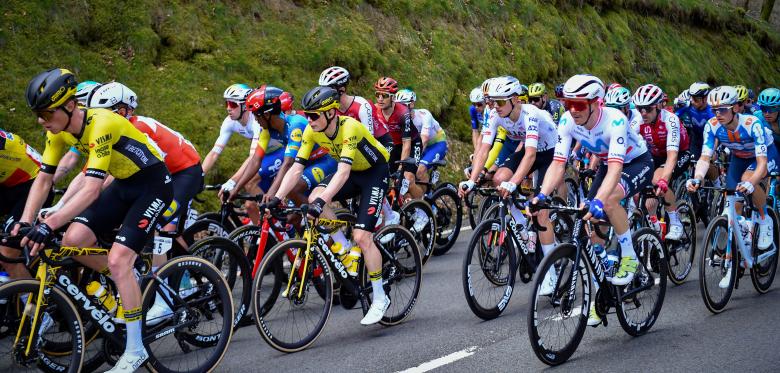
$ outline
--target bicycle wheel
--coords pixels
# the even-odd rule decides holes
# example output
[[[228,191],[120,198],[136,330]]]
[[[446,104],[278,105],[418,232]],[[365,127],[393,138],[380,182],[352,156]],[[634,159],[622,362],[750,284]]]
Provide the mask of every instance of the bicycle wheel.
[[[382,255],[382,272],[384,293],[390,298],[391,303],[379,323],[386,326],[396,325],[407,319],[412,312],[417,300],[420,291],[423,265],[420,251],[413,235],[410,231],[399,225],[389,225],[374,234],[374,242]],[[371,289],[367,271],[363,265],[364,274],[360,277],[363,289]],[[388,235],[393,235],[392,239],[383,244],[380,239]],[[368,298],[362,313],[366,313],[371,302],[371,297]]]
[[[559,245],[542,260],[534,276],[527,318],[528,335],[533,350],[538,359],[549,365],[558,365],[567,361],[576,350],[584,334],[591,295],[591,276],[592,270],[581,254],[579,264],[574,264],[577,247],[568,243]],[[558,280],[552,295],[539,295],[545,275],[550,270],[559,271]]]
[[[324,255],[317,246],[308,250],[309,260],[305,260],[307,253],[306,242],[302,240],[290,240],[278,244],[266,253],[254,280],[252,303],[256,326],[263,339],[273,348],[286,353],[301,351],[313,343],[322,332],[331,312],[333,300],[332,274]],[[326,294],[324,298],[315,293],[313,281],[316,267],[323,268],[318,274]],[[299,253],[299,260],[294,260]]]
[[[473,230],[475,228],[478,222],[478,209],[481,198],[476,192],[472,192],[467,195],[464,200],[466,207],[468,210],[468,218],[470,226]]]
[[[727,216],[719,216],[710,222],[704,238],[699,273],[700,291],[706,307],[713,313],[719,313],[724,309],[730,298],[736,282],[738,263],[738,251],[734,243],[737,238],[733,231],[730,238]],[[730,280],[724,288],[718,285],[726,275],[730,275]],[[727,256],[727,248],[730,244],[730,254]]]
[[[0,322],[0,354],[6,358],[0,360],[0,371],[9,372],[20,372],[42,370],[50,372],[81,372],[85,346],[82,320],[76,307],[63,290],[58,287],[47,288],[48,304],[41,309],[36,325],[37,330],[33,335],[34,340],[30,352],[30,356],[26,356],[25,351],[29,339],[32,326],[32,314],[35,310],[35,305],[40,289],[39,280],[26,279],[8,282],[0,286],[0,299],[5,299],[6,303],[0,306],[1,315]],[[61,345],[67,345],[71,350],[62,351]],[[16,334],[21,329],[19,341],[15,343]],[[27,315],[22,323],[23,314]]]
[[[442,255],[449,251],[455,243],[459,235],[462,223],[462,206],[461,201],[456,191],[450,188],[439,188],[433,193],[431,206],[434,210],[434,214],[436,217],[436,243],[433,252],[434,256]]]
[[[759,294],[763,294],[769,291],[775,277],[778,260],[778,253],[780,237],[777,214],[775,210],[767,207],[767,216],[771,219],[773,226],[773,243],[766,250],[761,250],[757,247],[758,235],[758,225],[754,225],[753,246],[754,260],[756,262],[751,270],[751,280],[755,289]],[[758,261],[762,254],[768,253],[774,250],[774,254],[768,254],[763,261]]]
[[[423,265],[427,263],[428,259],[432,256],[435,244],[436,228],[436,221],[435,216],[431,207],[427,202],[420,200],[411,200],[404,204],[400,209],[401,217],[401,225],[409,230],[417,241],[420,251]],[[418,211],[421,211],[427,218],[427,223],[423,224],[417,219]]]
[[[692,269],[695,256],[696,242],[696,229],[697,223],[693,208],[689,202],[685,201],[678,201],[676,209],[684,230],[683,237],[678,241],[664,240],[667,246],[669,267],[669,280],[676,285],[681,285],[689,275]]]
[[[498,219],[485,220],[476,228],[469,243],[462,267],[462,285],[468,306],[475,315],[485,320],[493,319],[499,316],[507,306],[514,288],[517,264],[517,255],[511,238],[507,236],[502,229]]]
[[[222,220],[220,212],[207,212],[199,215],[196,221],[203,220],[208,220],[216,222],[229,234],[237,228],[238,228],[229,216],[223,223],[218,223]]]
[[[570,178],[566,178],[564,181],[567,189],[566,197],[565,206],[578,207],[580,203],[579,198],[579,185],[574,179]]]
[[[479,202],[478,212],[476,220],[477,224],[481,223],[482,221],[486,220],[485,213],[490,207],[498,203],[499,197],[495,195],[490,195],[485,197]]]
[[[234,317],[235,327],[245,322],[245,318],[249,317],[249,311],[251,299],[252,278],[251,280],[252,269],[242,249],[233,241],[227,238],[221,237],[208,237],[197,242],[190,247],[192,255],[206,259],[217,267],[224,277],[231,291],[233,302],[236,312]]]
[[[144,344],[149,354],[148,362],[156,372],[209,372],[216,368],[224,356],[233,334],[234,310],[230,288],[219,270],[207,260],[192,256],[181,256],[173,259],[164,264],[157,272],[157,278],[146,285],[142,298],[142,309],[149,310],[157,298],[163,298],[173,312],[173,316],[154,326],[149,325],[146,313],[143,317],[143,332]],[[162,281],[176,294],[171,294],[167,288],[161,285]]]
[[[644,228],[634,232],[632,239],[640,264],[632,282],[619,289],[621,296],[621,301],[617,302],[617,316],[621,326],[629,335],[638,336],[646,333],[654,324],[660,313],[665,295],[668,272],[668,265],[663,244],[658,234],[651,228]]]

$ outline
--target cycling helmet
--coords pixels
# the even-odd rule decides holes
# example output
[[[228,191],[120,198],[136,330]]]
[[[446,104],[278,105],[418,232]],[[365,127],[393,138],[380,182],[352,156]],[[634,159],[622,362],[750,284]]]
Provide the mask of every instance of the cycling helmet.
[[[675,108],[675,109],[683,107],[688,106],[688,101],[683,99],[682,98],[678,96],[678,97],[674,99],[673,104]]]
[[[523,88],[519,81],[515,77],[509,76],[503,76],[501,77],[493,78],[488,86],[487,97],[494,99],[504,99],[513,96],[525,94],[527,97],[527,88],[523,93]]]
[[[606,91],[607,93],[615,89],[620,88],[623,86],[615,81],[608,86]]]
[[[748,91],[746,87],[742,85],[735,85],[734,87],[737,92],[737,101],[739,102],[743,102],[747,100],[748,98]]]
[[[680,93],[680,94],[678,97],[681,101],[688,102],[690,101],[690,94],[688,89],[687,89]]]
[[[521,100],[528,101],[529,97],[529,90],[528,86],[524,85],[525,84],[520,84],[520,88],[517,94]]]
[[[254,113],[277,115],[281,112],[281,101],[280,96],[284,93],[281,89],[272,86],[262,85],[262,86],[252,91],[246,98],[246,106],[247,110]]]
[[[647,85],[640,86],[634,94],[632,98],[633,103],[638,106],[647,106],[656,104],[660,102],[663,98],[664,93],[661,88],[653,84],[645,84]]]
[[[301,100],[301,104],[304,111],[315,112],[323,112],[334,108],[338,109],[340,106],[338,91],[328,86],[319,86],[312,89],[305,94]]]
[[[689,91],[690,96],[707,96],[710,91],[711,88],[707,83],[703,82],[696,82],[690,85],[688,92]]]
[[[485,98],[489,95],[488,94],[489,87],[493,78],[488,78],[482,83],[481,87],[481,91],[483,95],[483,98]]]
[[[236,83],[238,84],[233,84],[226,89],[223,94],[223,98],[226,100],[233,101],[239,103],[244,103],[246,100],[248,95],[252,92],[252,88],[245,84],[240,84]]]
[[[291,110],[292,110],[294,100],[294,96],[290,93],[286,91],[281,94],[279,98],[281,102],[281,108],[282,112],[287,112]]]
[[[471,90],[469,97],[471,103],[482,103],[484,100],[484,96],[480,87],[478,87]]]
[[[97,88],[101,86],[101,83],[93,81],[85,81],[78,84],[76,88],[75,96],[77,100],[80,105],[85,106],[88,104],[89,97],[92,92]]]
[[[87,106],[91,108],[100,108],[113,109],[116,105],[125,104],[134,110],[137,106],[137,95],[127,87],[121,83],[117,82],[112,82],[103,85],[94,90],[90,98]]]
[[[738,92],[734,87],[730,86],[720,86],[713,89],[709,92],[707,101],[710,106],[735,105],[738,101]]]
[[[66,69],[56,68],[41,73],[36,76],[30,81],[26,90],[26,97],[28,105],[32,111],[39,111],[47,109],[56,108],[66,103],[69,99],[75,95],[78,83],[74,74]]]
[[[757,102],[762,108],[765,107],[780,106],[780,89],[776,88],[769,88],[760,92],[758,97]]]
[[[392,78],[388,77],[381,77],[374,85],[375,91],[382,92],[386,92],[394,94],[398,91],[398,82]]]
[[[564,84],[562,83],[560,84],[558,84],[555,88],[555,94],[556,98],[562,98],[563,96],[563,90]]]
[[[394,101],[397,102],[404,104],[408,104],[416,101],[417,99],[415,92],[412,91],[408,89],[402,89],[404,90],[399,90],[395,95]]]
[[[563,98],[570,99],[590,99],[601,98],[605,95],[604,88],[604,84],[599,78],[589,74],[578,74],[568,79],[564,85],[563,92]]]
[[[543,96],[546,92],[546,88],[544,84],[542,83],[534,83],[530,85],[528,89],[528,93],[529,97],[539,97]]]
[[[337,66],[332,66],[322,71],[322,72],[319,78],[318,84],[324,86],[333,86],[337,87],[344,86],[348,83],[350,79],[350,75],[348,71],[344,68]]]
[[[604,98],[604,102],[606,106],[615,107],[623,107],[631,103],[631,93],[627,88],[623,87],[618,87],[620,88],[613,89],[607,92]]]

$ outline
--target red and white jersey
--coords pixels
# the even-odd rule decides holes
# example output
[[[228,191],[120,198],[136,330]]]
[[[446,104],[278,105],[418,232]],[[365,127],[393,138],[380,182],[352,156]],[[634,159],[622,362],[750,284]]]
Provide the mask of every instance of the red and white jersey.
[[[684,127],[680,125],[680,120],[676,115],[665,110],[658,110],[658,115],[655,123],[647,124],[642,123],[640,126],[640,132],[646,142],[651,153],[655,157],[666,157],[668,151],[683,151],[688,150],[689,142],[687,132]]]
[[[200,163],[200,156],[190,141],[186,140],[181,134],[173,130],[152,118],[140,116],[133,116],[129,120],[136,128],[145,134],[156,143],[158,148],[162,153],[166,166],[172,175],[180,171]]]
[[[353,96],[353,100],[349,106],[347,107],[345,111],[338,110],[340,116],[348,116],[359,121],[368,128],[369,131],[373,136],[374,132],[374,128],[373,105],[367,100],[359,96]]]

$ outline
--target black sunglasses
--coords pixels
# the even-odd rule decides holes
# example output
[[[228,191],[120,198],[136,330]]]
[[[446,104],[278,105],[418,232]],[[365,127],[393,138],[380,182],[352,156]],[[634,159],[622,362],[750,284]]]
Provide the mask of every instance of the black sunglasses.
[[[307,119],[308,119],[311,121],[315,121],[320,118],[321,114],[318,112],[304,112],[305,115]]]
[[[540,97],[530,97],[529,100],[529,102],[533,103],[541,101],[543,99]]]
[[[636,109],[641,112],[647,112],[649,113],[653,111],[657,108],[656,107],[655,105],[650,105],[646,106],[636,106]]]

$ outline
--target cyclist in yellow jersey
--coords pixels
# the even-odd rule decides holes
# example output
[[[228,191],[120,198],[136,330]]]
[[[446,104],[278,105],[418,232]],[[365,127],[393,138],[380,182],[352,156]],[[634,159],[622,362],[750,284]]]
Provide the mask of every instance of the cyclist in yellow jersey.
[[[389,170],[388,166],[389,152],[369,132],[365,126],[353,118],[337,115],[339,107],[339,93],[335,89],[325,86],[318,86],[305,94],[302,99],[302,105],[309,123],[304,132],[301,147],[297,154],[295,163],[288,172],[274,198],[269,203],[270,207],[278,206],[291,190],[302,173],[315,144],[328,150],[329,154],[339,162],[336,173],[325,179],[310,195],[310,215],[334,219],[336,214],[326,205],[332,201],[359,197],[359,205],[353,237],[358,246],[349,255],[359,257],[353,252],[361,249],[365,256],[365,263],[373,289],[371,306],[365,317],[360,321],[363,326],[379,322],[391,301],[385,294],[382,286],[381,255],[373,241],[373,230],[381,212],[383,200],[388,190]],[[341,231],[333,234],[334,241],[343,243],[346,239]],[[356,267],[349,269],[354,272]]]
[[[127,333],[125,351],[110,372],[132,372],[139,368],[148,358],[141,336],[141,292],[132,270],[137,254],[152,236],[160,218],[173,197],[171,178],[157,147],[125,118],[106,109],[85,109],[77,106],[75,95],[77,82],[75,76],[67,69],[52,69],[38,75],[29,82],[26,94],[28,104],[40,123],[47,131],[47,141],[41,171],[33,184],[21,221],[24,225],[32,223],[52,185],[52,180],[56,165],[63,155],[72,145],[87,156],[86,177],[79,192],[59,210],[39,221],[22,241],[22,245],[32,246],[31,255],[35,255],[55,230],[72,221],[62,240],[62,246],[95,247],[97,234],[108,233],[121,226],[107,258],[100,256],[75,258],[91,268],[106,273],[108,269],[121,297]],[[102,192],[103,179],[110,173],[116,180]],[[20,225],[13,228],[16,234]]]

